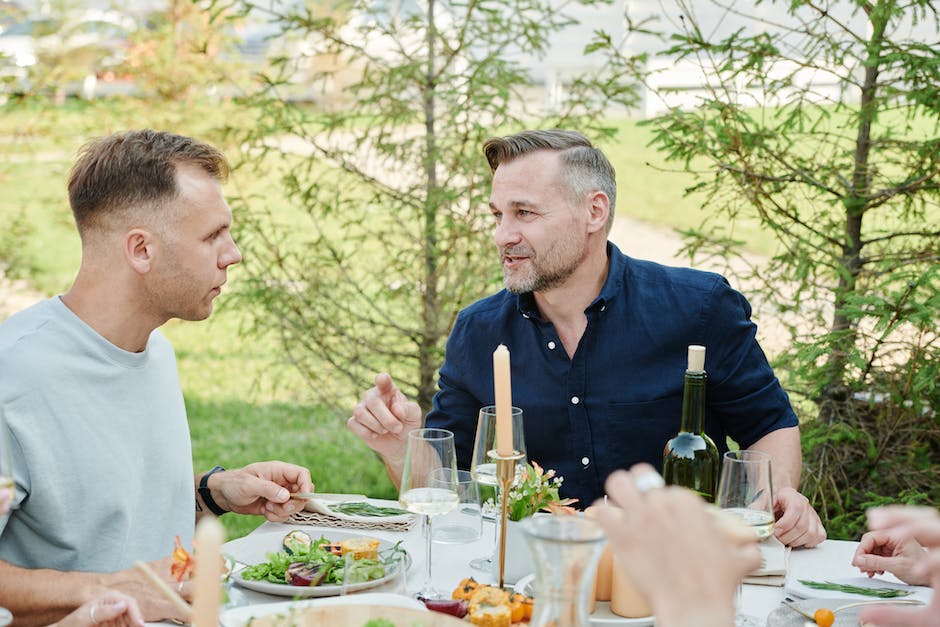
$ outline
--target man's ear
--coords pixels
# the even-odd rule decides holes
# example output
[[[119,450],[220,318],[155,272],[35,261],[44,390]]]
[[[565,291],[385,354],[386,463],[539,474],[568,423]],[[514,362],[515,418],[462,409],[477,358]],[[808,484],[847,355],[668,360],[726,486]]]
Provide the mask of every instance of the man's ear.
[[[125,235],[124,240],[124,255],[130,267],[139,274],[145,274],[151,270],[156,249],[154,238],[151,232],[147,230],[139,228],[130,229]]]
[[[609,198],[604,192],[597,190],[591,193],[590,199],[588,228],[588,232],[591,233],[603,230],[606,231],[610,210]]]

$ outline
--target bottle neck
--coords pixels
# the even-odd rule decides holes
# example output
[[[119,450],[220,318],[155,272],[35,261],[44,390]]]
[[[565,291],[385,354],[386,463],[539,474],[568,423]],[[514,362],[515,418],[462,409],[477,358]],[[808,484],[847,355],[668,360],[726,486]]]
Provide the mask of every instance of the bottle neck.
[[[704,429],[706,376],[705,371],[686,371],[684,378],[684,388],[681,418],[681,430],[687,432],[698,434],[702,434]]]

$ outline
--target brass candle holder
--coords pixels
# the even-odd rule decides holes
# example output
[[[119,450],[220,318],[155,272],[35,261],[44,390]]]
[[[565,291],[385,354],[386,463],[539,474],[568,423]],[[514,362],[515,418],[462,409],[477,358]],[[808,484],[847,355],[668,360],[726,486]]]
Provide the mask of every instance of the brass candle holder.
[[[496,462],[496,475],[500,490],[500,532],[499,555],[499,572],[498,585],[501,590],[504,585],[505,555],[506,547],[509,490],[515,478],[515,468],[518,461],[524,458],[525,454],[514,450],[510,456],[502,456],[494,449],[487,452],[488,457]]]

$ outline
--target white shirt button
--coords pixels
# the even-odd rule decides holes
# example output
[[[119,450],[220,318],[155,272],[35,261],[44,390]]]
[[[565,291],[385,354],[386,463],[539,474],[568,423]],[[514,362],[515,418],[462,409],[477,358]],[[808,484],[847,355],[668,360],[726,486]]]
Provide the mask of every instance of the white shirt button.
[[[602,311],[602,312],[606,310],[606,305],[602,305],[602,308],[601,306],[600,311]]]
[[[571,397],[571,403],[575,405],[576,405],[580,403],[580,400],[578,396],[575,396]]]
[[[556,346],[555,342],[553,341],[549,341],[547,345],[550,350],[554,350]]]
[[[522,315],[525,319],[529,319],[529,315],[525,313],[522,314]]]
[[[583,466],[588,466],[590,462],[590,459],[586,456],[581,458],[581,462]]]

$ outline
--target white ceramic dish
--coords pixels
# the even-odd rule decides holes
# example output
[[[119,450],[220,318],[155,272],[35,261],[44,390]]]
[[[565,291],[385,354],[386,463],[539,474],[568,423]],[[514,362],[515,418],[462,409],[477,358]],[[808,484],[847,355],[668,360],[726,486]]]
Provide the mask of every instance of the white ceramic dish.
[[[818,580],[869,588],[888,588],[911,591],[910,595],[898,598],[919,600],[928,603],[933,593],[932,589],[927,587],[905,585],[877,577],[873,578],[860,576],[848,578],[804,577],[804,579]],[[835,590],[822,590],[809,587],[801,583],[798,578],[791,575],[786,579],[785,591],[787,595],[805,599],[836,598],[850,598],[858,601],[871,599],[871,596],[853,594]]]
[[[860,601],[859,597],[849,598],[842,596],[799,600],[792,603],[797,607],[811,616],[819,608],[827,608],[834,610]],[[767,627],[804,627],[807,623],[812,624],[814,623],[787,606],[780,605],[767,616]],[[862,605],[835,612],[835,621],[832,627],[859,627],[859,614],[864,609]],[[877,601],[872,598],[867,601]]]
[[[339,596],[342,591],[342,585],[332,584],[308,587],[291,585],[259,580],[250,580],[243,578],[242,571],[237,571],[231,576],[234,583],[243,588],[271,595],[292,598],[305,598]],[[264,556],[245,563],[252,564],[260,563],[266,560],[267,553],[280,551],[284,533],[270,534],[270,539],[266,539],[265,544],[270,546],[264,551]],[[382,585],[389,580],[390,575],[378,579],[349,585],[348,589],[353,592],[358,592]],[[367,535],[338,531],[334,533],[324,534],[333,543],[351,538],[366,537],[375,538]],[[379,546],[379,551],[391,549],[394,544],[380,539]],[[319,535],[313,539],[319,540]]]
[[[395,594],[381,593],[363,593],[352,596],[340,596],[328,598],[304,600],[300,601],[259,604],[225,610],[220,616],[220,622],[223,627],[245,627],[251,620],[274,614],[286,614],[293,609],[313,606],[320,607],[346,605],[373,605],[387,607],[399,607],[416,610],[427,611],[423,604],[415,599]]]
[[[656,624],[653,616],[633,618],[626,618],[615,614],[611,611],[609,602],[595,602],[595,610],[590,616],[590,623],[599,627],[624,627],[628,626],[639,627],[647,627]],[[534,597],[535,579],[535,574],[530,574],[518,580],[514,587],[515,592]]]

